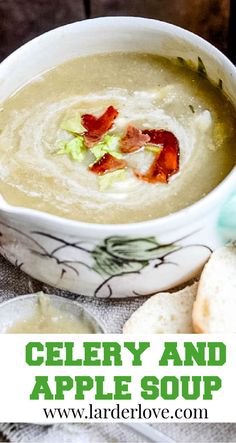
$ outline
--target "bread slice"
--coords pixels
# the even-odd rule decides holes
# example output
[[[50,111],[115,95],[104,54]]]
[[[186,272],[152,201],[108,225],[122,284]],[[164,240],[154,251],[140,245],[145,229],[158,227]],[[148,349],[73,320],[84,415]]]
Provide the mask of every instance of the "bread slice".
[[[214,251],[204,268],[200,278],[199,286],[195,303],[193,309],[193,321],[194,331],[198,333],[236,333],[236,246],[225,246]]]
[[[162,334],[189,333],[193,333],[192,322],[192,309],[194,300],[196,296],[198,283],[194,283],[192,286],[188,286],[178,292],[172,293],[165,292],[156,294],[150,298],[136,311],[132,314],[130,318],[125,324],[123,328],[123,333],[128,334],[156,334]]]

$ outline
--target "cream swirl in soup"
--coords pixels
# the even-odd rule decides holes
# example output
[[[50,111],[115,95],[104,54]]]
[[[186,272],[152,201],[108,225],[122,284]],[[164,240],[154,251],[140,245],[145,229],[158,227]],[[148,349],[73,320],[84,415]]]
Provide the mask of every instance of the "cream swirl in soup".
[[[149,55],[116,53],[75,59],[55,68],[29,83],[2,104],[0,130],[0,183],[2,194],[11,204],[26,206],[77,220],[100,223],[126,223],[151,219],[172,213],[193,203],[208,193],[224,178],[234,165],[236,156],[233,144],[236,130],[236,118],[234,109],[224,95],[206,79],[187,68],[160,57]],[[141,130],[153,129],[170,131],[179,142],[179,171],[169,178],[168,183],[149,183],[137,178],[135,171],[145,174],[153,161],[154,153],[144,147],[124,156],[127,167],[125,176],[103,191],[99,186],[97,175],[92,173],[88,166],[95,161],[89,149],[82,161],[77,161],[66,155],[58,155],[58,141],[72,140],[75,136],[62,129],[62,122],[76,115],[90,114],[100,116],[111,105],[119,112],[108,134],[123,137],[129,124]]]

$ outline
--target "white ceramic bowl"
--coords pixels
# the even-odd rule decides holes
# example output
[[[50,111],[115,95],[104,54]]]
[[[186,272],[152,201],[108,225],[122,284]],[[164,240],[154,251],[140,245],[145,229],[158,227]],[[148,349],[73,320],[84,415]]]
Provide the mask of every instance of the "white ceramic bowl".
[[[138,223],[115,225],[102,225],[71,221],[34,210],[10,206],[1,198],[0,205],[0,214],[1,252],[10,261],[32,276],[51,285],[84,295],[103,298],[114,297],[128,297],[153,293],[173,287],[190,279],[198,273],[209,256],[210,250],[219,246],[220,240],[217,235],[216,222],[221,204],[235,187],[236,179],[235,168],[221,184],[205,197],[191,206],[174,214],[154,220]],[[130,17],[110,17],[79,22],[62,27],[45,34],[31,41],[10,55],[0,66],[0,102],[33,77],[54,66],[76,56],[119,51],[129,52],[133,51],[148,52],[171,57],[181,57],[196,63],[199,56],[203,61],[209,77],[214,83],[222,79],[224,91],[236,106],[236,69],[226,57],[210,44],[199,37],[178,27],[154,20]]]

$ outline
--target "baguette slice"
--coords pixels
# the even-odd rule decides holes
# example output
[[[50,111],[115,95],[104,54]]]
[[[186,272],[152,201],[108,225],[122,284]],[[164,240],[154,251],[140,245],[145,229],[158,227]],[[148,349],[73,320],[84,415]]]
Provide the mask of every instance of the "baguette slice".
[[[150,298],[136,311],[132,314],[130,318],[125,324],[123,328],[123,333],[128,334],[159,334],[189,333],[193,333],[192,320],[192,309],[197,290],[198,284],[194,282],[194,284],[174,293],[165,292],[156,294]]]
[[[236,333],[236,246],[225,246],[214,251],[204,269],[201,275],[196,300],[193,309],[193,321],[194,331],[198,333]]]

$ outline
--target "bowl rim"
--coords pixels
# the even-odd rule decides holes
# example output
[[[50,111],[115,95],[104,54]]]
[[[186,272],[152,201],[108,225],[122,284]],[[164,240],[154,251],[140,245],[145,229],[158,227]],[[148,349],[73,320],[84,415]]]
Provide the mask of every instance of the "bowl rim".
[[[19,295],[17,295],[1,302],[0,303],[0,311],[2,311],[6,305],[14,303],[18,301],[24,300],[27,299],[35,299],[41,294],[42,294],[49,297],[55,299],[53,300],[63,299],[65,303],[69,303],[70,304],[75,305],[80,308],[83,313],[87,316],[90,321],[95,323],[95,328],[97,325],[100,330],[99,332],[95,332],[95,334],[104,334],[105,332],[105,327],[101,322],[101,321],[97,319],[97,316],[90,312],[90,310],[77,300],[72,300],[69,298],[62,295],[58,295],[53,293],[45,293],[42,291],[38,291],[38,292]],[[58,336],[58,333],[54,333],[57,334]]]
[[[108,234],[132,232],[133,233],[155,228],[161,231],[166,231],[194,221],[214,209],[227,192],[231,192],[235,183],[236,173],[236,165],[225,178],[210,192],[205,196],[191,205],[173,213],[153,219],[129,223],[107,224],[85,222],[51,214],[47,212],[29,208],[22,206],[16,206],[9,204],[0,193],[0,214],[4,213],[35,218],[43,222],[46,221],[50,224],[58,225],[74,229],[80,228],[81,231],[94,231],[101,233],[105,232]],[[98,24],[128,23],[137,24],[143,23],[154,27],[178,37],[191,42],[195,47],[199,46],[223,62],[225,67],[231,72],[231,76],[236,77],[236,68],[233,64],[223,53],[210,43],[201,37],[181,27],[155,19],[131,16],[109,16],[105,17],[100,17],[79,21],[58,27],[42,34],[19,47],[0,63],[0,70],[7,70],[9,64],[16,61],[19,56],[33,45],[47,38],[49,34],[54,35],[65,32],[69,29],[72,30],[78,27],[90,27],[92,28]]]

